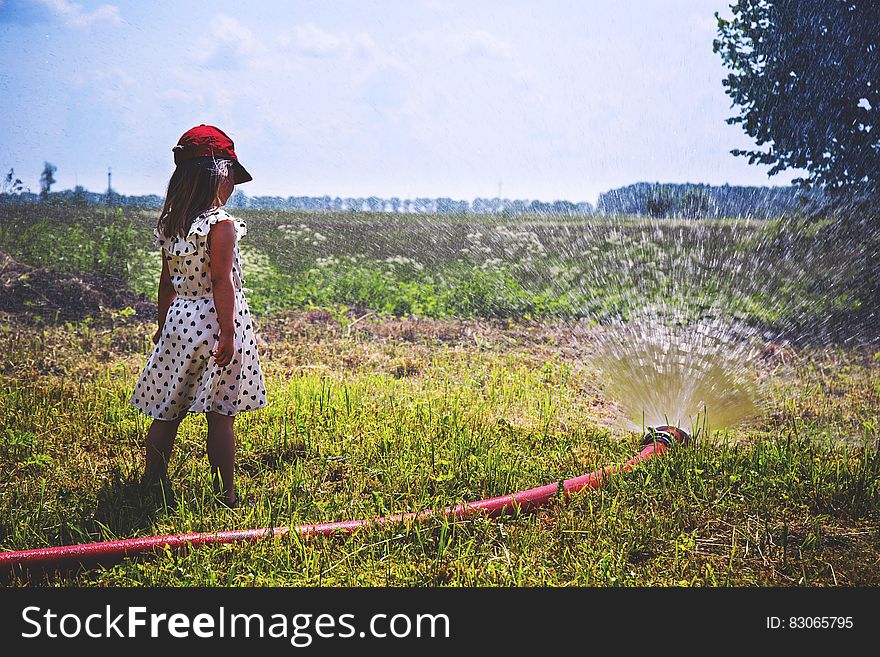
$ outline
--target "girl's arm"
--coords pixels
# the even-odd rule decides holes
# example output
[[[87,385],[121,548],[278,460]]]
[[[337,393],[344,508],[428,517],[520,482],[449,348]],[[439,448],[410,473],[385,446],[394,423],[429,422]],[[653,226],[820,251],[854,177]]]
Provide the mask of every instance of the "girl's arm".
[[[163,252],[162,257],[162,270],[159,283],[158,292],[158,327],[156,332],[153,337],[154,344],[158,342],[160,336],[162,331],[170,304],[172,303],[176,296],[176,292],[173,286],[168,268],[167,259]]]
[[[233,250],[235,235],[235,228],[232,221],[221,221],[212,225],[208,238],[211,256],[210,261],[211,279],[215,308],[217,313],[220,332],[218,341],[214,351],[215,364],[223,368],[231,362],[235,348],[234,340],[235,330],[234,324],[235,302],[235,293],[232,278]]]

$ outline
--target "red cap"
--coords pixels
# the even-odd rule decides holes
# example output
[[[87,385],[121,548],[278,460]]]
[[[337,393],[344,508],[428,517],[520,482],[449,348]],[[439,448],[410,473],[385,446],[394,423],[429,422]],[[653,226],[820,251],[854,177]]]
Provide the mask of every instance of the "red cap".
[[[178,165],[185,161],[202,157],[210,157],[233,160],[234,183],[238,184],[251,181],[252,177],[239,162],[234,150],[234,142],[221,130],[213,126],[201,124],[184,133],[173,150],[175,164]]]

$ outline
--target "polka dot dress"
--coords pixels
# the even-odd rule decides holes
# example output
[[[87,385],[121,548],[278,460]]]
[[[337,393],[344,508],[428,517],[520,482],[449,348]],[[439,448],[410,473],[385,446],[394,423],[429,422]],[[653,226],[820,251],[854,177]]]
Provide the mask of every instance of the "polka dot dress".
[[[132,405],[153,419],[172,420],[186,413],[216,412],[225,416],[266,407],[266,393],[263,375],[257,352],[253,323],[243,291],[238,241],[247,231],[245,223],[221,209],[212,209],[194,220],[186,238],[177,237],[167,238],[155,229],[156,246],[161,247],[177,295],[170,305],[160,337],[147,362],[130,399]],[[234,221],[236,236],[233,249],[232,279],[235,290],[235,349],[231,363],[222,369],[216,365],[210,353],[214,348],[220,331],[213,299],[210,275],[210,254],[206,243],[210,227],[220,221]]]

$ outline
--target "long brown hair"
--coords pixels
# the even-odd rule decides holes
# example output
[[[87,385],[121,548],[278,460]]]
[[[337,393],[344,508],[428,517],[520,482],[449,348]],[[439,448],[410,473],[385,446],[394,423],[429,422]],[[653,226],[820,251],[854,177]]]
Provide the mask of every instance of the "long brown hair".
[[[231,161],[205,157],[183,162],[177,166],[169,181],[164,204],[157,223],[158,230],[168,238],[175,236],[186,237],[194,218],[215,206],[218,196],[219,186],[224,176],[231,175]]]

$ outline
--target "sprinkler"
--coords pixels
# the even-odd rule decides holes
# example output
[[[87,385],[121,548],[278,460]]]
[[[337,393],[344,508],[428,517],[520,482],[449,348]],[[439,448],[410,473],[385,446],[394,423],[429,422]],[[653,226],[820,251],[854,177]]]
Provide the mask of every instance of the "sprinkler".
[[[663,425],[656,427],[649,427],[641,443],[642,447],[655,443],[660,443],[669,448],[676,442],[683,444],[687,444],[691,439],[690,435],[683,430],[677,427],[669,425]]]
[[[363,519],[304,525],[254,529],[229,530],[136,538],[7,552],[0,552],[0,574],[30,571],[49,571],[118,563],[125,559],[170,550],[203,546],[255,541],[293,534],[304,537],[344,535],[373,527],[440,518],[459,520],[477,517],[491,518],[535,509],[561,496],[566,498],[577,492],[598,489],[612,476],[630,471],[641,462],[661,455],[676,444],[686,444],[691,438],[685,431],[673,426],[650,427],[642,441],[639,453],[624,463],[605,467],[578,477],[502,496],[461,504],[438,511],[429,510]]]

